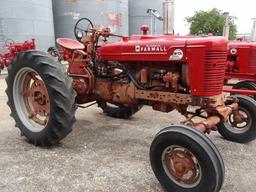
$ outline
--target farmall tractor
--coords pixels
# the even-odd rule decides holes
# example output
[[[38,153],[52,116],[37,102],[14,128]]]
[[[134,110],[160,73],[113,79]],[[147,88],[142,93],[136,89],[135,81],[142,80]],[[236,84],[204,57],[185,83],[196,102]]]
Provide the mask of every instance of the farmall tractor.
[[[57,39],[62,59],[68,62],[68,69],[64,70],[63,65],[48,53],[33,50],[19,53],[8,68],[7,86],[8,104],[11,110],[11,116],[16,120],[16,125],[29,142],[37,146],[48,146],[56,144],[69,134],[75,121],[75,112],[77,107],[89,107],[81,104],[95,102],[107,114],[114,117],[127,118],[134,114],[144,105],[149,105],[155,110],[167,113],[177,109],[186,119],[180,124],[172,125],[160,131],[155,137],[150,148],[150,160],[153,171],[159,181],[166,190],[171,192],[216,192],[220,190],[224,179],[224,163],[218,150],[211,140],[204,134],[217,129],[228,139],[246,143],[256,138],[256,124],[254,116],[256,112],[255,101],[245,96],[240,96],[225,98],[222,93],[225,72],[227,53],[227,39],[220,37],[202,37],[188,38],[180,36],[166,35],[159,35],[155,36],[147,35],[148,27],[142,26],[143,35],[134,35],[129,38],[112,34],[108,28],[95,29],[90,20],[85,18],[78,21],[75,27],[75,34],[78,41],[65,38]],[[110,36],[120,37],[120,42],[110,43],[106,42]],[[235,133],[230,134],[230,129],[236,129]]]
[[[232,86],[233,89],[224,89],[224,91],[235,93],[245,94],[249,95],[254,99],[256,100],[256,42],[250,42],[250,43],[240,40],[232,42],[228,42],[228,58],[225,77],[225,84],[229,86]],[[239,80],[238,82],[235,82],[234,79]],[[241,89],[242,90],[237,90],[237,89]]]

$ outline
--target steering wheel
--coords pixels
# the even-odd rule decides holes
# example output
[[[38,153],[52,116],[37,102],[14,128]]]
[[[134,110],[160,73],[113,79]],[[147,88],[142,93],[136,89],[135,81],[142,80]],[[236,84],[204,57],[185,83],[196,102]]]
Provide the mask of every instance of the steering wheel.
[[[83,37],[88,36],[88,34],[92,33],[92,30],[94,26],[93,25],[91,21],[87,18],[82,18],[78,20],[75,25],[74,30],[74,34],[77,40],[82,43],[82,41]]]

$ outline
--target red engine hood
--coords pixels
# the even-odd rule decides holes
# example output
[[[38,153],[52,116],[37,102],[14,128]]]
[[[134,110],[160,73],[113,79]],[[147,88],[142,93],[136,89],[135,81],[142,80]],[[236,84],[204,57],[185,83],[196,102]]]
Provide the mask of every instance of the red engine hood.
[[[248,51],[248,52],[252,49],[256,49],[256,42],[250,42],[240,41],[242,42],[238,41],[230,41],[228,44],[228,55],[231,55],[236,56],[240,54],[242,53],[240,52]]]
[[[192,48],[193,47],[197,48],[202,47],[211,47],[213,46],[222,47],[224,42],[223,38],[217,37],[207,37],[180,36],[162,35],[157,36],[141,35],[134,35],[136,36],[131,36],[130,40],[123,40],[119,42],[112,43],[108,43],[102,46],[98,49],[98,53],[101,59],[105,60],[120,61],[160,61],[181,62],[186,60],[186,48],[188,47]]]

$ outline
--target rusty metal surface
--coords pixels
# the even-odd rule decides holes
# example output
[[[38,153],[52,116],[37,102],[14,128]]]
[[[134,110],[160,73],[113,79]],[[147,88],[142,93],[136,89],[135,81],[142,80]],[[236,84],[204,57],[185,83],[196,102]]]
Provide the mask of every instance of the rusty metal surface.
[[[194,124],[193,126],[192,124],[193,127],[205,133],[208,132],[210,132],[212,130],[216,130],[216,126],[221,120],[222,119],[218,116],[211,116],[209,117],[205,120]]]
[[[23,90],[22,94],[26,110],[27,110],[28,117],[34,121],[35,122],[41,125],[46,125],[49,119],[50,107],[50,101],[49,97],[48,92],[44,83],[42,80],[38,79],[37,74],[32,72],[27,74],[23,84]]]
[[[94,93],[100,99],[105,101],[117,103],[129,105],[137,103],[137,101],[135,97],[135,89],[136,91],[134,84],[130,83],[131,84],[124,84],[114,83],[116,82],[110,83],[112,82],[103,79],[97,78],[95,82]]]
[[[159,101],[171,104],[183,104],[181,105],[191,104],[192,100],[191,99],[191,95],[187,94],[174,93],[159,91],[152,91],[136,90],[136,96],[135,94],[136,99],[141,99],[153,101]]]
[[[174,178],[176,181],[181,183],[188,184],[192,184],[194,183],[200,178],[201,174],[199,170],[198,164],[196,164],[194,155],[193,155],[187,150],[178,148],[171,149],[165,153],[165,163],[169,172]]]

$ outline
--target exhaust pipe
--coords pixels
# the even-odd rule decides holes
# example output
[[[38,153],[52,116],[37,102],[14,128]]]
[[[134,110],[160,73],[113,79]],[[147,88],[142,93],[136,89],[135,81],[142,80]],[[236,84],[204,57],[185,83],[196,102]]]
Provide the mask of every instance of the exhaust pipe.
[[[253,22],[253,26],[251,36],[251,41],[256,41],[256,18],[252,18]]]
[[[163,2],[163,30],[164,34],[174,34],[174,0],[165,0],[167,1]]]
[[[228,40],[229,38],[229,32],[230,28],[229,23],[229,12],[224,12],[223,14],[225,17],[225,21],[223,29],[223,36],[227,38]]]

